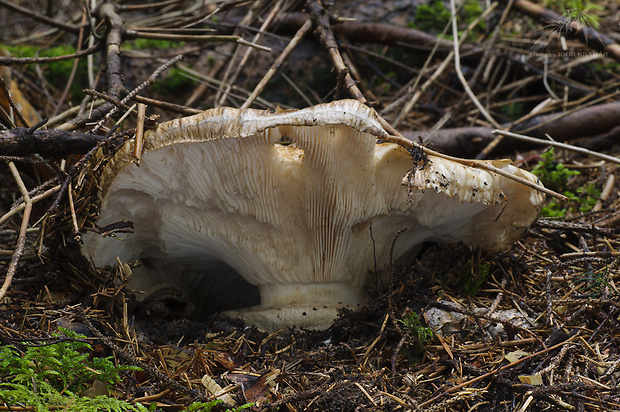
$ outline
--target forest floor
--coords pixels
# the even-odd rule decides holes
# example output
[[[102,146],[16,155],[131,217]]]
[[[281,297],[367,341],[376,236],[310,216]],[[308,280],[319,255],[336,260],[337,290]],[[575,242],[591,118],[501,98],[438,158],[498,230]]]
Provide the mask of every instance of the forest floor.
[[[342,1],[331,5],[318,1],[167,0],[146,5],[123,2],[80,1],[0,0],[1,41],[0,86],[0,348],[17,348],[0,356],[0,411],[71,409],[71,402],[98,387],[98,372],[72,391],[59,366],[40,367],[42,359],[19,363],[8,355],[25,358],[28,349],[88,341],[88,358],[109,357],[122,369],[118,382],[96,393],[128,402],[116,408],[148,407],[152,410],[360,411],[377,410],[473,411],[620,411],[620,292],[615,281],[620,279],[618,160],[604,156],[620,155],[620,9],[617,2],[557,1],[459,2],[455,20],[461,45],[455,60],[452,4],[439,1]],[[509,251],[496,255],[462,245],[426,244],[412,265],[392,268],[388,290],[370,290],[371,300],[358,311],[343,309],[333,327],[321,332],[287,329],[269,334],[215,314],[199,323],[166,313],[154,317],[121,283],[123,266],[95,272],[80,254],[78,235],[94,211],[93,189],[82,179],[90,164],[86,153],[93,147],[132,137],[139,122],[135,105],[147,105],[146,117],[160,122],[219,106],[297,109],[343,98],[354,98],[368,104],[402,135],[444,153],[464,158],[508,158],[521,168],[535,172],[546,186],[569,197],[565,203],[548,196],[540,218]],[[62,381],[65,404],[43,405],[34,379]],[[548,141],[533,143],[492,133],[496,128]],[[20,381],[14,372],[18,365],[42,373]],[[30,400],[18,397],[18,390],[33,390]]]

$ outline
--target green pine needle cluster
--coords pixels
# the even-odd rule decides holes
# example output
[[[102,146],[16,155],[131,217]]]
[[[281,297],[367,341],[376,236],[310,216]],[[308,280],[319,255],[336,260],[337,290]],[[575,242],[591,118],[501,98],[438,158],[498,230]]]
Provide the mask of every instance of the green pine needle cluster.
[[[404,313],[402,318],[397,320],[402,325],[403,331],[407,336],[411,338],[408,342],[406,349],[407,356],[410,363],[417,363],[421,362],[423,357],[426,343],[433,335],[432,329],[424,326],[423,325],[419,315],[414,311],[409,309]]]

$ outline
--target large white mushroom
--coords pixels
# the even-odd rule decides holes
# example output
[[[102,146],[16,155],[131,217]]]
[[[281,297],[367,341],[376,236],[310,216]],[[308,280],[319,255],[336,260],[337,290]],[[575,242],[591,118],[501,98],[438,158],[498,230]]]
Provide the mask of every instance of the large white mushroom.
[[[140,167],[135,162],[133,141],[127,142],[106,166],[100,178],[100,227],[122,221],[133,221],[134,233],[122,234],[122,240],[92,232],[85,234],[83,252],[97,266],[141,260],[145,263],[134,271],[136,287],[143,289],[164,279],[184,293],[197,311],[236,309],[229,313],[269,331],[287,326],[320,329],[330,326],[342,306],[353,307],[364,304],[371,274],[389,265],[391,252],[395,262],[412,257],[417,247],[424,241],[460,242],[498,252],[511,246],[536,218],[544,196],[535,190],[497,174],[424,153],[414,164],[410,152],[395,143],[378,143],[389,138],[373,110],[353,100],[344,100],[300,110],[274,112],[225,108],[212,109],[201,114],[167,122],[146,133]],[[493,165],[535,183],[536,177],[503,161]],[[395,242],[394,237],[406,227]]]

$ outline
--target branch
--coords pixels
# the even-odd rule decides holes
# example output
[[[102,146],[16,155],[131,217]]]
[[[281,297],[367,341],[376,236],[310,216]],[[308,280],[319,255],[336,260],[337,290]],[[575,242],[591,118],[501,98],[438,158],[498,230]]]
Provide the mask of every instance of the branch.
[[[78,33],[81,28],[87,26],[78,26],[63,22],[52,19],[42,14],[37,13],[27,8],[22,7],[16,4],[14,0],[10,1],[0,0],[0,5],[17,12],[27,16],[31,17],[35,20],[45,23],[49,25],[69,32]]]
[[[121,94],[126,90],[123,84],[121,67],[120,48],[122,43],[123,21],[120,16],[116,13],[115,5],[111,3],[104,3],[100,8],[99,13],[102,19],[106,20],[110,26],[110,29],[106,39],[106,70],[108,83],[107,87],[109,95],[116,100],[120,100]]]
[[[31,154],[38,154],[44,156],[65,156],[71,154],[82,154],[87,152],[99,142],[103,140],[103,136],[78,132],[70,132],[62,130],[52,129],[36,130],[30,134],[29,129],[20,127],[9,130],[0,130],[0,152],[4,156],[23,156]]]
[[[332,31],[327,12],[321,3],[317,0],[308,0],[306,7],[310,12],[315,28],[315,32],[322,46],[326,49],[333,64],[338,74],[338,83],[336,97],[338,97],[342,89],[346,88],[349,93],[357,100],[363,103],[368,101],[363,95],[352,78],[340,54],[339,49]]]
[[[66,60],[69,60],[89,55],[100,50],[103,44],[98,43],[84,50],[78,51],[75,53],[66,55],[50,57],[5,57],[7,56],[0,57],[0,66],[7,66],[27,64],[34,63],[49,63]]]
[[[548,134],[556,141],[567,141],[587,137],[593,137],[608,133],[617,126],[620,118],[620,103],[608,103],[582,109],[569,114],[559,113],[537,116],[519,124],[503,124],[501,128],[541,139],[545,139]],[[415,132],[417,131],[401,132],[408,138],[416,141],[420,138],[426,143],[431,143],[433,147],[440,151],[465,157],[474,157],[488,144],[496,138],[491,127],[465,127],[461,128],[448,128],[436,131],[432,134],[428,131]],[[497,154],[513,152],[515,148],[525,149],[536,146],[528,145],[520,145],[509,139],[505,139],[493,152]]]
[[[430,50],[438,43],[438,50],[447,53],[451,51],[452,47],[452,42],[444,39],[438,40],[435,36],[416,29],[401,27],[385,23],[371,23],[352,21],[341,21],[337,19],[329,19],[330,26],[334,35],[346,37],[349,41],[364,43],[378,43],[388,45],[407,44]],[[279,20],[279,29],[285,31],[289,32],[298,30],[307,20],[310,17],[305,13],[292,13],[284,14]],[[463,44],[460,49],[464,53],[483,53],[482,48],[468,44]]]

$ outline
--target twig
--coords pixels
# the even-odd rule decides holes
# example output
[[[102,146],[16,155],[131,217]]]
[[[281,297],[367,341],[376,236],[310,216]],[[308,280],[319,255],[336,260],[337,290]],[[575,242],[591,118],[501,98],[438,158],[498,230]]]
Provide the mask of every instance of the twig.
[[[394,122],[394,127],[398,127],[404,118],[413,108],[419,99],[423,94],[447,68],[449,63],[455,55],[454,50],[451,50],[440,65],[423,85],[419,88],[405,105]],[[477,25],[480,20],[484,18],[497,7],[497,2],[495,2],[488,8],[470,24],[462,34],[461,38],[458,43],[459,49],[464,44],[468,33]],[[442,39],[439,37],[418,76],[410,89],[415,90],[432,57],[437,50]],[[449,26],[447,24],[442,33],[442,38]]]
[[[439,46],[439,40],[442,38],[438,38],[438,40],[435,44],[431,52],[427,58],[421,70],[410,89],[416,91],[403,107],[394,122],[394,127],[397,128],[404,119],[407,114],[411,111],[417,102],[424,93],[446,69],[452,60],[454,55],[453,51],[449,52],[440,65],[426,81],[418,89],[418,85],[431,60]],[[448,26],[446,27],[440,36],[443,36]],[[464,42],[465,37],[464,35],[460,43]]]
[[[458,25],[457,27],[456,11],[455,0],[450,0],[451,11],[452,15],[452,22],[453,42],[454,52],[455,70],[458,77],[467,94],[483,116],[487,119],[487,121],[497,128],[501,127],[499,123],[494,119],[482,105],[469,86],[461,70],[459,46]]]
[[[197,114],[203,111],[189,107],[186,104],[185,106],[163,101],[145,97],[143,96],[137,95],[133,97],[133,101],[151,106],[157,107],[174,112],[184,115],[190,115]]]
[[[25,209],[27,203],[23,202],[10,210],[1,217],[0,218],[0,226],[5,222],[11,217],[17,213]],[[58,185],[38,195],[31,197],[30,199],[33,204],[43,199],[48,197],[54,193],[60,190],[61,186]]]
[[[603,203],[606,202],[611,195],[615,187],[615,174],[610,174],[602,191],[598,201],[593,208],[592,211],[595,212],[601,211],[603,207]]]
[[[221,95],[217,105],[220,106],[224,104],[232,88],[232,85],[236,80],[247,63],[251,55],[252,49],[248,48],[238,64],[234,73],[228,80],[228,84]],[[257,43],[261,37],[262,33],[264,33],[272,22],[282,7],[283,0],[278,0],[275,4],[261,26],[259,30],[255,35],[251,43]]]
[[[54,117],[60,110],[64,102],[67,97],[73,83],[77,70],[79,62],[79,58],[75,58],[73,62],[72,68],[66,85],[60,97],[57,102],[56,106],[53,112],[50,117]],[[76,49],[77,52],[81,51],[82,47],[84,32],[84,27],[83,25],[79,32]],[[86,24],[87,14],[83,13],[82,18],[82,25]]]
[[[182,59],[182,55],[179,55],[169,60],[153,72],[149,78],[129,93],[121,100],[120,104],[126,104],[130,100],[134,98],[138,93],[155,81],[158,76],[164,71]],[[94,133],[102,127],[105,122],[119,110],[118,106],[115,106],[100,120],[92,130],[91,133]]]
[[[588,252],[584,251],[585,252],[574,252],[562,254],[560,257],[563,259],[571,258],[588,257],[598,257],[605,258],[616,257],[620,257],[620,252],[598,251],[592,251]]]
[[[338,79],[337,96],[343,88],[346,88],[350,95],[357,100],[363,103],[368,101],[363,95],[352,78],[347,67],[342,58],[339,51],[338,46],[334,37],[326,11],[321,3],[317,0],[308,0],[306,7],[310,12],[315,28],[315,33],[318,37],[321,44],[327,51],[334,66],[338,74]]]
[[[19,109],[16,105],[12,97],[9,85],[5,81],[0,75],[0,87],[6,96],[9,104],[14,114],[20,121],[25,127],[30,127],[30,126],[22,115]]]
[[[99,98],[99,99],[104,100],[116,106],[121,108],[125,111],[128,107],[127,105],[123,104],[117,99],[109,95],[104,92],[102,92],[92,89],[84,89],[83,92],[87,95],[88,95]]]
[[[580,147],[554,141],[535,138],[515,133],[501,130],[493,130],[492,133],[510,137],[536,144],[555,147],[572,151],[588,156],[597,158],[615,163],[620,164],[620,160],[619,158],[588,150]]]
[[[138,103],[137,108],[138,108],[137,121],[136,133],[135,140],[135,150],[134,155],[136,159],[136,163],[139,167],[142,151],[143,143],[144,123],[145,119],[146,105],[142,103]]]
[[[68,118],[72,117],[77,114],[83,111],[81,105],[79,106],[74,106],[55,116],[50,118],[47,124],[48,128],[52,127]],[[91,109],[92,108],[98,107],[105,103],[100,99],[90,102]],[[84,106],[87,102],[83,102]]]
[[[289,55],[295,48],[308,31],[312,28],[312,22],[309,18],[297,32],[280,55],[274,62],[267,72],[240,108],[248,108],[263,90],[271,78],[272,78],[282,65]]]
[[[395,143],[409,150],[416,148],[423,150],[427,154],[439,157],[472,167],[487,170],[513,180],[563,201],[568,201],[567,197],[561,194],[551,190],[543,186],[505,171],[485,162],[476,160],[458,158],[440,153],[407,139],[397,131],[383,118],[379,117],[381,124],[392,135],[381,138],[385,141]]]
[[[262,51],[271,52],[271,48],[248,41],[239,36],[231,35],[183,35],[160,33],[153,33],[144,31],[130,30],[126,30],[124,34],[127,39],[133,39],[138,38],[159,40],[178,41],[212,42],[216,42],[225,43],[230,42],[237,43],[241,45],[261,50]]]
[[[0,5],[17,12],[54,27],[67,31],[76,33],[83,27],[73,25],[52,19],[42,14],[36,12],[31,9],[19,6],[14,0],[10,1],[0,0]]]
[[[77,221],[77,217],[76,215],[75,208],[73,200],[72,187],[71,183],[69,183],[67,191],[68,191],[68,197],[70,209],[71,217],[71,219],[74,231],[73,235],[75,240],[79,243],[81,241],[81,237]]]
[[[4,297],[7,291],[10,286],[22,254],[25,248],[26,234],[32,209],[33,202],[29,195],[24,183],[21,178],[17,169],[13,162],[9,162],[9,167],[12,174],[24,199],[25,206],[17,242],[2,286],[0,289],[0,300]]]

